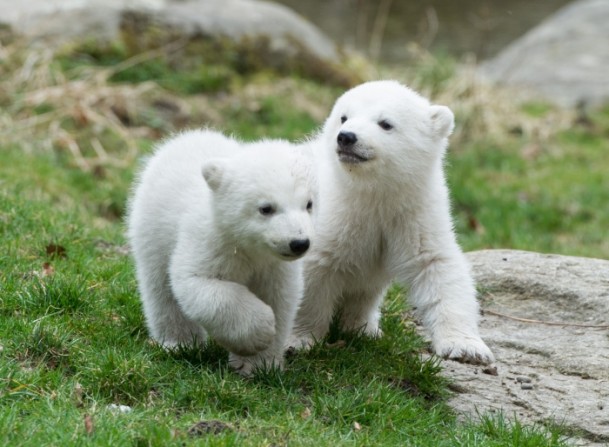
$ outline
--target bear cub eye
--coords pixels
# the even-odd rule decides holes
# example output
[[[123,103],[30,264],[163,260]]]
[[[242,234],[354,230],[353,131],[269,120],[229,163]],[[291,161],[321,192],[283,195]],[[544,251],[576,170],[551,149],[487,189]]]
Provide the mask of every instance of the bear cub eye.
[[[268,204],[261,206],[258,210],[261,215],[265,216],[269,216],[274,214],[276,210],[275,209],[272,205]]]
[[[393,125],[389,123],[389,122],[385,120],[382,120],[378,122],[378,124],[382,129],[387,131],[393,129]]]
[[[342,117],[341,115],[341,124],[344,124],[347,120],[347,116],[343,115]]]
[[[313,204],[312,200],[308,200],[306,208],[308,212],[312,211],[313,205]]]

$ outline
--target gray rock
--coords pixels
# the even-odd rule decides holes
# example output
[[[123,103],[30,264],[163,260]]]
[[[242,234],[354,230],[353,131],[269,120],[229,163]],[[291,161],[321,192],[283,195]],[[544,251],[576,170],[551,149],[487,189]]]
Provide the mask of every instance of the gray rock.
[[[609,37],[609,2],[605,0],[578,0],[566,6],[511,44],[494,58],[482,64],[481,69],[482,75],[501,84],[523,87],[561,105],[572,106],[581,102],[592,105],[599,105],[609,101]]]
[[[129,8],[151,10],[163,8],[167,0],[32,0],[16,2],[9,0],[0,0],[0,24],[8,26],[17,34],[24,36],[30,40],[49,45],[60,43],[79,37],[109,39],[117,38],[122,11]]]
[[[9,0],[0,0],[0,25],[8,26],[17,34],[46,45],[76,40],[91,39],[108,41],[132,36],[130,44],[137,42],[141,51],[149,50],[146,45],[163,45],[177,41],[205,40],[214,42],[219,50],[227,54],[232,52],[248,63],[285,72],[294,71],[320,79],[347,86],[359,81],[357,75],[351,74],[341,66],[344,56],[337,48],[335,44],[313,25],[285,6],[258,0],[31,0],[20,2]],[[227,42],[231,43],[231,47],[226,49]]]
[[[230,57],[242,72],[271,69],[286,74],[298,73],[315,79],[349,87],[361,81],[360,75],[346,68],[344,54],[337,49],[336,45],[311,24],[286,7],[269,2],[254,0],[191,0],[187,1],[175,1],[163,8],[149,11],[129,11],[124,13],[121,22],[121,33],[131,47],[139,51],[170,44],[184,39],[192,44],[190,53],[204,52],[209,60]]]
[[[508,250],[487,250],[467,253],[481,294],[484,313],[481,323],[481,333],[497,357],[496,370],[449,361],[444,362],[444,374],[454,380],[456,392],[450,404],[461,414],[473,417],[480,413],[501,411],[508,419],[514,416],[525,422],[541,422],[554,421],[579,430],[574,442],[579,445],[607,445],[609,441],[609,261]]]
[[[263,35],[269,38],[272,49],[296,54],[303,47],[316,56],[323,59],[339,58],[334,43],[324,35],[312,24],[285,6],[265,1],[251,0],[196,0],[175,2],[168,6],[153,12],[153,16],[158,22],[173,26],[179,26],[187,34],[223,35],[237,41],[244,38]]]

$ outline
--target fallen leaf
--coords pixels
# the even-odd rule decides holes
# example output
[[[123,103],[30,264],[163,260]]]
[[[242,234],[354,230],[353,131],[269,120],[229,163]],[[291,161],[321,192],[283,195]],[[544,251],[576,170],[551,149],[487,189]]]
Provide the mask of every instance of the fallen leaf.
[[[124,125],[128,127],[133,124],[133,120],[130,115],[129,111],[124,104],[113,104],[110,108],[113,113],[120,121]]]
[[[45,262],[44,264],[43,262],[42,275],[43,276],[50,276],[54,274],[55,272],[54,268],[49,262]]]
[[[308,419],[311,415],[312,413],[310,409],[311,408],[306,407],[301,413],[300,415],[303,420],[304,420]]]
[[[54,256],[64,258],[68,257],[67,256],[67,252],[64,246],[52,243],[46,246],[46,253],[47,255],[52,257]]]
[[[92,172],[93,176],[98,179],[105,179],[107,176],[107,172],[104,166],[100,165],[95,165]]]
[[[481,235],[485,234],[486,231],[484,227],[477,218],[472,215],[468,216],[468,225],[470,229]]]
[[[73,109],[72,118],[81,126],[85,126],[89,123],[89,119],[86,112],[82,107],[78,106]]]
[[[356,420],[353,424],[353,428],[355,431],[359,431],[363,428],[362,427]]]
[[[89,414],[85,414],[84,416],[84,420],[85,430],[88,435],[90,435],[92,434],[94,430],[94,426],[92,418]]]

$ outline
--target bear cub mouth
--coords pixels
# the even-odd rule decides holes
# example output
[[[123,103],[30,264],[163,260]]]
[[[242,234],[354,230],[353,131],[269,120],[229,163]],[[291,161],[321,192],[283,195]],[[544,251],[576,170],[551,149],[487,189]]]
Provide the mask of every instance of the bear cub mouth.
[[[362,163],[370,160],[368,158],[361,155],[352,150],[342,148],[338,147],[336,152],[337,152],[339,160],[344,163],[348,163],[353,164]]]
[[[347,131],[339,131],[337,138],[337,147],[336,151],[338,155],[339,160],[344,163],[354,164],[368,161],[371,158],[363,155],[356,150],[358,139],[355,133]]]

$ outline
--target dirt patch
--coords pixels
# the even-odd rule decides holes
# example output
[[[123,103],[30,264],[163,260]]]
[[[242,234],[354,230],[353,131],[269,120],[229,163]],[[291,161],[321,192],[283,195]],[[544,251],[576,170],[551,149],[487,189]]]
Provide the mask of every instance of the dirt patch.
[[[204,436],[209,434],[216,435],[228,430],[232,430],[231,426],[223,422],[216,420],[211,420],[209,421],[201,421],[195,424],[188,429],[188,435],[192,437],[197,437]]]

